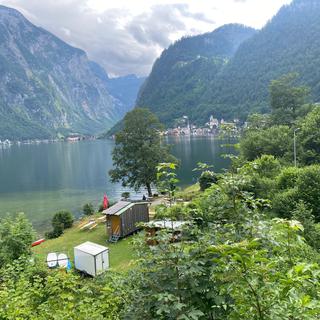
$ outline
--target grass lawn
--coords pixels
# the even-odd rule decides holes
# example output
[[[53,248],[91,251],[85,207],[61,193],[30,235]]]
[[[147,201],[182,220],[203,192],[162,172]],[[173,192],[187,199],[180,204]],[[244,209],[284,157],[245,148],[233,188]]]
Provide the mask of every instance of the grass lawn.
[[[114,244],[105,242],[107,239],[105,223],[101,223],[94,229],[90,231],[84,230],[79,230],[79,223],[76,223],[72,228],[65,230],[64,234],[58,238],[44,241],[45,242],[33,248],[35,255],[45,262],[48,252],[66,253],[73,263],[74,256],[73,248],[78,245],[86,241],[89,241],[109,247],[110,268],[115,271],[127,271],[134,262],[135,260],[132,242],[133,236],[124,239]]]

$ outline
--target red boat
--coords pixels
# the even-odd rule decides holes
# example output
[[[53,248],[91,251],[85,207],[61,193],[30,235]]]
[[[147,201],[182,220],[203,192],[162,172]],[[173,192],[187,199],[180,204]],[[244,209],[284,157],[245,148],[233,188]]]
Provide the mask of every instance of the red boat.
[[[38,240],[34,242],[33,242],[31,246],[33,247],[39,245],[45,241],[45,239],[43,238]]]

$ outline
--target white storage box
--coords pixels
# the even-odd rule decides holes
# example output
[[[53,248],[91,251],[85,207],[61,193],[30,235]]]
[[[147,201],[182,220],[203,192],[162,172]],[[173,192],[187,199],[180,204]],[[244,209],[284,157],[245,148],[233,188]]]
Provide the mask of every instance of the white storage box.
[[[74,258],[75,268],[78,270],[94,277],[100,274],[109,269],[109,248],[88,241],[81,244],[74,248]]]

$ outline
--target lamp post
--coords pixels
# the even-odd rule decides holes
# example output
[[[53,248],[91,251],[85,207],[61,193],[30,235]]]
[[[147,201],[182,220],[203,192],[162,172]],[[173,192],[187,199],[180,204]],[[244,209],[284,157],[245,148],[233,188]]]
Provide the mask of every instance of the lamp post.
[[[297,159],[296,144],[296,132],[300,130],[300,128],[296,128],[295,130],[294,128],[294,166],[297,167]]]

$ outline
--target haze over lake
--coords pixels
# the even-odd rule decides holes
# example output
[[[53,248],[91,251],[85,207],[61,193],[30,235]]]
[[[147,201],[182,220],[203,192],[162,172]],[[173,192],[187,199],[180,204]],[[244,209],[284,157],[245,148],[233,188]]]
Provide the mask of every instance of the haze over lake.
[[[38,230],[47,226],[52,216],[56,211],[65,209],[70,210],[78,216],[84,203],[91,202],[96,206],[101,202],[105,191],[111,200],[118,200],[123,192],[129,190],[124,188],[119,184],[110,184],[108,172],[112,167],[112,150],[115,142],[108,140],[98,140],[96,141],[83,141],[71,143],[63,142],[48,144],[14,145],[6,149],[0,149],[0,217],[9,212],[25,212],[34,225]],[[195,182],[199,173],[191,171],[199,161],[213,164],[216,172],[228,167],[229,162],[220,155],[229,151],[221,146],[221,141],[211,137],[172,137],[165,138],[165,142],[172,145],[172,153],[182,162],[178,172],[181,187]],[[132,197],[140,198],[145,191],[136,194],[130,190]]]

